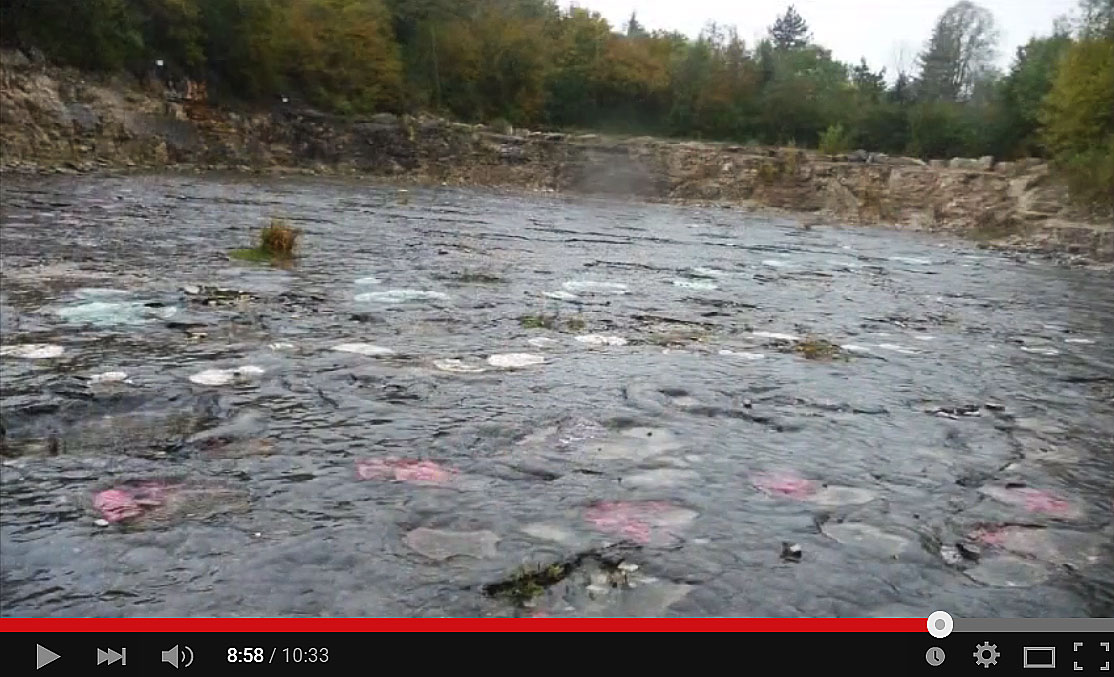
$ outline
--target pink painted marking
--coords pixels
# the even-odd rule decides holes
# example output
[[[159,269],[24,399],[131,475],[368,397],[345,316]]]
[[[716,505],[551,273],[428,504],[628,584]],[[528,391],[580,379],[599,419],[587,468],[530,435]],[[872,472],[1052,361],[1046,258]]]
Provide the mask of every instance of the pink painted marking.
[[[137,517],[143,513],[143,509],[134,499],[130,493],[119,489],[110,489],[98,493],[94,498],[93,505],[96,510],[100,511],[104,519],[110,523],[114,523]]]
[[[431,461],[418,461],[393,458],[385,459],[369,459],[357,461],[356,467],[357,475],[362,480],[391,480],[405,482],[443,485],[451,482],[456,475],[456,471]]]
[[[820,482],[809,480],[790,472],[773,472],[771,473],[757,473],[752,480],[755,487],[767,495],[782,496],[800,500],[805,499],[816,493],[820,487]]]
[[[586,510],[584,518],[600,531],[627,538],[642,545],[671,538],[670,527],[678,527],[689,521],[695,516],[693,512],[664,501],[645,501],[643,502],[604,502],[596,504]]]
[[[1031,488],[1021,488],[1016,490],[1022,498],[1025,509],[1031,512],[1060,516],[1066,516],[1073,512],[1069,502],[1049,492]]]

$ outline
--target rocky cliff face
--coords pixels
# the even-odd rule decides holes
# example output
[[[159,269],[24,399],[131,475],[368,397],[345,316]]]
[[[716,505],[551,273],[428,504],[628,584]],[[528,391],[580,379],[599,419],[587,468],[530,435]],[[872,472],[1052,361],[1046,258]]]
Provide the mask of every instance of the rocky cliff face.
[[[100,79],[31,62],[17,53],[0,54],[0,166],[5,171],[88,171],[103,168],[231,168],[249,171],[300,171],[354,173],[458,184],[518,186],[524,188],[769,207],[809,213],[804,222],[838,221],[956,232],[997,244],[1066,253],[1099,260],[1114,260],[1114,227],[1109,218],[1097,220],[1068,206],[1063,189],[1049,178],[1048,167],[1036,161],[994,164],[988,159],[925,163],[918,160],[860,153],[839,158],[795,149],[767,149],[644,138],[627,139],[521,131],[510,133],[433,118],[380,115],[354,121],[284,106],[245,114],[218,109],[202,101],[174,98],[159,86],[145,88],[125,79]]]

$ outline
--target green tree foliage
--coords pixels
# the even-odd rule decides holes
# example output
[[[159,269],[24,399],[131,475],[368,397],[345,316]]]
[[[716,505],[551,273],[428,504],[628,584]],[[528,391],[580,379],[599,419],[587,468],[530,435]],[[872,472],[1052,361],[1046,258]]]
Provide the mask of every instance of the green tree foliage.
[[[655,122],[661,118],[668,101],[670,84],[668,63],[671,46],[667,43],[651,39],[647,36],[626,40],[612,34],[607,39],[600,68],[595,80],[597,102],[601,123],[617,129],[631,131],[637,130],[660,131],[660,126]]]
[[[910,149],[910,110],[907,105],[886,101],[874,105],[865,107],[859,111],[850,130],[852,146],[864,149],[868,148],[894,154],[907,153]]]
[[[816,46],[781,52],[775,51],[773,55],[773,75],[762,91],[759,117],[767,140],[778,143],[793,142],[814,147],[822,131],[832,123],[844,121],[851,111],[854,90],[848,78],[848,69],[845,64],[832,60],[828,51]]]
[[[485,120],[499,117],[518,123],[540,119],[544,109],[546,85],[554,43],[554,29],[558,16],[556,5],[548,0],[390,0],[389,5],[394,20],[395,32],[403,56],[408,106],[438,110],[471,120]]]
[[[1085,37],[1067,48],[1041,114],[1044,125],[1044,140],[1059,166],[1065,170],[1074,192],[1080,199],[1109,207],[1114,206],[1114,38]]]
[[[1102,39],[1114,39],[1114,0],[1080,0],[1080,35],[1085,38]]]
[[[544,86],[549,62],[545,37],[545,16],[519,7],[517,17],[493,2],[488,4],[473,18],[474,34],[480,46],[480,70],[477,86],[481,118],[502,117],[516,124],[539,119],[544,103]]]
[[[1008,157],[1020,157],[1040,154],[1043,150],[1040,135],[1040,118],[1044,100],[1050,91],[1060,62],[1071,41],[1067,34],[1060,34],[1045,38],[1033,38],[1026,45],[1019,47],[1009,74],[1000,82],[995,103],[995,123],[997,132],[993,140],[997,154]]]
[[[279,49],[280,37],[284,32],[284,14],[277,3],[263,3],[252,0],[197,0],[203,37],[202,41],[208,79],[215,90],[253,99],[270,98],[286,87],[280,75],[283,69],[282,55]]]
[[[136,16],[126,0],[88,0],[76,3],[71,0],[3,0],[0,11],[3,21],[2,39],[6,45],[40,49],[53,59],[82,68],[93,70],[120,70],[142,58],[143,42]]]
[[[681,48],[675,53],[671,74],[672,101],[669,114],[670,127],[674,133],[689,136],[742,139],[752,134],[755,120],[759,77],[754,63],[735,31],[710,24],[696,41]]]
[[[625,35],[629,38],[644,38],[649,36],[649,35],[643,26],[638,22],[636,12],[633,11],[625,27]]]
[[[909,150],[912,154],[925,158],[948,158],[958,156],[975,155],[969,151],[973,145],[975,131],[970,123],[963,105],[950,101],[927,101],[915,105],[910,111],[909,117],[910,133]]]
[[[203,74],[204,60],[203,34],[201,22],[201,7],[195,0],[129,0],[136,28],[142,34],[143,54],[148,65],[159,59],[170,65],[171,73],[197,76]]]
[[[288,0],[280,6],[282,30],[274,37],[276,50],[284,67],[280,72],[286,82],[302,93],[314,104],[346,113],[397,108],[401,97],[401,66],[386,10],[379,0]]]
[[[847,152],[850,148],[850,136],[841,124],[836,124],[827,128],[820,138],[818,148],[822,153],[833,154]]]
[[[776,49],[783,50],[799,49],[807,46],[811,38],[807,23],[797,11],[794,6],[790,5],[784,14],[778,17],[775,22],[769,29],[769,37]]]
[[[553,43],[553,59],[554,71],[548,82],[548,93],[547,118],[550,123],[561,126],[582,126],[590,124],[599,114],[599,84],[596,74],[601,70],[606,54],[607,45],[611,37],[611,27],[598,13],[574,7],[561,17],[554,32]]]
[[[919,81],[919,93],[922,100],[953,101],[966,99],[971,94],[976,82],[981,79],[992,62],[997,38],[993,16],[985,9],[967,0],[962,0],[946,10],[939,18],[926,48],[919,58],[921,69]]]
[[[881,100],[886,91],[885,69],[877,73],[873,72],[863,58],[859,65],[852,68],[851,73],[852,83],[862,100],[876,103]]]

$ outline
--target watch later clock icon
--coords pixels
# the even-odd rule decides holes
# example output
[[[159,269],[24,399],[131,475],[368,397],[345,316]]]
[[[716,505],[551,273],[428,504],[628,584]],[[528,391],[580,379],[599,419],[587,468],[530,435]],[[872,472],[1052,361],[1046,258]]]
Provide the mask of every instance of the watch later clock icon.
[[[926,653],[925,657],[928,664],[934,667],[939,666],[945,662],[945,654],[942,648],[936,647],[931,647]]]

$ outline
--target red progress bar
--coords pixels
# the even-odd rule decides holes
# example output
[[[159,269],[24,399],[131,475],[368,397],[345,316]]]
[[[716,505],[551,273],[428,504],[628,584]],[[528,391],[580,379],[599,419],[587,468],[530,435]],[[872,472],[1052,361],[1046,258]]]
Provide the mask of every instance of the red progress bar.
[[[925,618],[858,618],[836,619],[802,618],[694,619],[508,618],[484,619],[315,619],[245,618],[227,619],[211,618],[191,619],[157,618],[75,619],[0,619],[0,632],[298,632],[481,631],[679,631],[702,632],[927,632]]]

